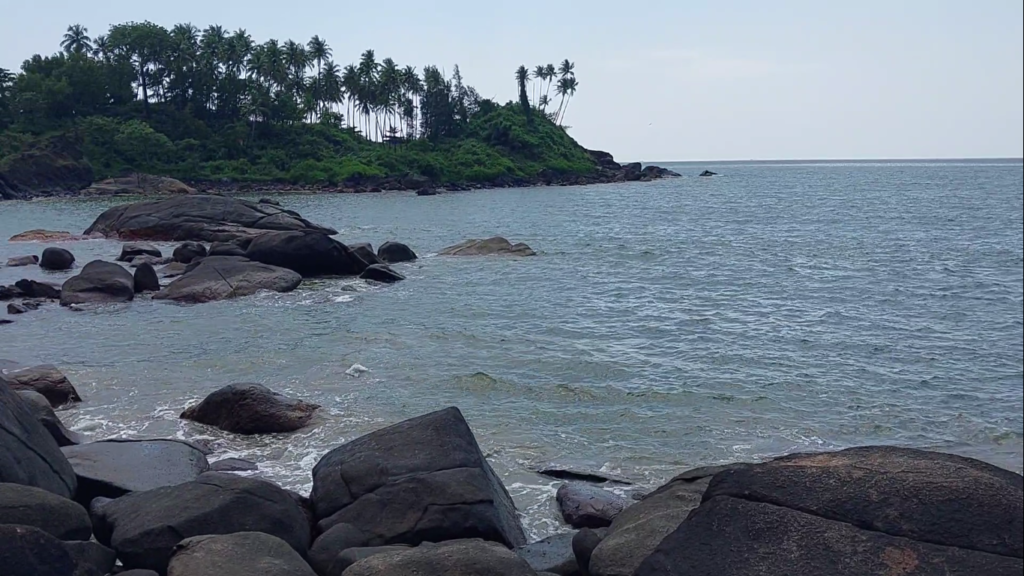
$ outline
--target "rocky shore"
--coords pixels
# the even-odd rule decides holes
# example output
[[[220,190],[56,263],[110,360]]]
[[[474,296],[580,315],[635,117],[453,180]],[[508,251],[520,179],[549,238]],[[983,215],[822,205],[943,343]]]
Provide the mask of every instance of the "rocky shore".
[[[54,366],[30,368],[0,361],[0,572],[6,576],[253,576],[710,576],[1019,575],[1024,569],[1024,479],[1018,474],[965,457],[906,448],[867,446],[834,452],[794,454],[759,463],[736,463],[684,471],[635,502],[605,489],[600,476],[553,470],[544,472],[567,479],[555,496],[564,521],[563,532],[536,542],[528,542],[515,503],[479,448],[467,418],[455,406],[400,422],[339,445],[322,456],[313,468],[310,495],[290,491],[258,476],[259,463],[220,458],[204,446],[171,439],[107,440],[69,437],[53,409],[82,399]],[[181,417],[238,434],[284,433],[303,429],[319,406],[253,384],[227,385],[196,405],[182,407]]]

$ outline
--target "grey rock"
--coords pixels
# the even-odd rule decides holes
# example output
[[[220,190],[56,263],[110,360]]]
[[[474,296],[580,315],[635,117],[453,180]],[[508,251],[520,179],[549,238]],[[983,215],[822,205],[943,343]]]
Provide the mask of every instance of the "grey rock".
[[[130,262],[135,258],[141,256],[151,256],[157,258],[162,258],[162,252],[152,245],[144,243],[127,243],[122,246],[121,254],[115,260],[123,262]]]
[[[590,560],[593,552],[601,542],[608,535],[608,528],[601,528],[595,529],[583,528],[573,536],[571,544],[573,553],[582,576],[590,576]]]
[[[375,555],[363,559],[346,569],[344,576],[428,576],[536,576],[536,571],[531,568],[527,562],[500,544],[475,540],[458,540]]]
[[[159,278],[156,271],[152,265],[148,263],[144,263],[136,268],[133,278],[134,289],[136,293],[151,292],[158,292],[161,288]]]
[[[250,461],[238,458],[227,458],[210,463],[210,471],[219,472],[246,472],[258,470],[258,465]]]
[[[522,243],[513,244],[503,237],[494,237],[486,239],[471,239],[443,249],[438,254],[449,256],[474,256],[497,255],[522,256],[532,256],[536,254],[530,247]]]
[[[202,303],[251,295],[261,290],[280,292],[288,292],[294,290],[301,283],[302,278],[299,274],[287,269],[251,261],[243,258],[222,256],[210,256],[188,266],[196,266],[154,295],[154,299],[165,299],[188,303]]]
[[[65,498],[71,498],[76,491],[77,482],[74,472],[51,435],[36,419],[24,400],[11,390],[7,376],[0,375],[0,482],[19,484],[41,488]]]
[[[183,540],[175,549],[167,570],[169,576],[316,576],[300,554],[280,538],[261,532],[240,532],[224,535],[200,535]]]
[[[109,573],[114,567],[117,559],[114,551],[94,541],[79,541],[75,542],[65,542],[64,547],[75,563],[76,567],[75,576],[103,576]]]
[[[361,279],[374,281],[384,283],[394,283],[405,279],[405,277],[384,264],[373,264],[365,269],[360,275]]]
[[[113,263],[96,260],[85,265],[79,274],[66,280],[61,289],[61,305],[96,303],[110,303],[127,302],[133,300],[135,293],[133,276],[128,270],[121,266]]]
[[[368,265],[347,246],[320,232],[302,231],[269,232],[255,238],[246,250],[246,258],[269,265],[291,269],[305,277],[359,275]]]
[[[202,244],[197,242],[185,242],[174,249],[172,256],[175,262],[187,264],[198,258],[206,257],[208,254],[207,248]]]
[[[69,251],[63,248],[49,247],[43,251],[39,264],[40,268],[48,270],[59,271],[68,270],[72,268],[75,262],[75,256]]]
[[[547,572],[561,576],[580,576],[581,574],[572,546],[574,533],[563,533],[551,536],[525,546],[520,547],[515,550],[516,554],[528,562],[533,569],[539,572]]]
[[[12,257],[7,260],[7,267],[17,267],[33,265],[37,265],[41,259],[35,255],[27,255],[25,256]]]
[[[378,249],[377,256],[382,262],[390,264],[416,260],[418,258],[415,252],[405,244],[397,242],[389,241],[381,245]]]
[[[0,483],[0,521],[4,524],[16,524],[37,528],[60,540],[88,540],[92,534],[92,525],[87,511],[76,502],[36,487],[9,483]]]
[[[244,434],[253,434],[291,432],[302,428],[310,422],[319,406],[305,401],[286,397],[259,384],[249,383],[228,385],[212,393],[197,405],[188,408],[181,414],[181,418],[213,426],[229,432]]]
[[[371,243],[358,243],[348,245],[352,252],[368,265],[381,264],[383,263],[374,252]]]
[[[67,429],[54,411],[49,401],[39,393],[31,390],[18,390],[17,394],[24,400],[26,405],[36,419],[50,434],[60,447],[80,444],[82,440],[80,435]]]
[[[31,390],[44,396],[54,408],[76,402],[81,402],[81,398],[77,391],[62,372],[50,363],[31,367],[16,366],[2,371],[12,389],[16,391],[23,390]]]
[[[629,503],[626,499],[611,492],[595,486],[575,483],[561,485],[556,492],[556,500],[563,518],[569,525],[575,528],[598,528],[610,526],[615,517],[625,509]]]
[[[59,299],[61,296],[61,289],[53,285],[46,283],[28,279],[21,279],[14,284],[22,293],[26,298]]]
[[[95,442],[62,448],[78,479],[79,488],[76,497],[78,501],[87,504],[97,497],[117,498],[132,492],[139,492],[184,483],[195,479],[210,468],[206,458],[198,449],[184,442],[166,439],[144,440],[129,440],[120,439]]]
[[[33,527],[10,524],[0,524],[0,566],[3,576],[75,576],[75,563],[61,541],[43,531]]]

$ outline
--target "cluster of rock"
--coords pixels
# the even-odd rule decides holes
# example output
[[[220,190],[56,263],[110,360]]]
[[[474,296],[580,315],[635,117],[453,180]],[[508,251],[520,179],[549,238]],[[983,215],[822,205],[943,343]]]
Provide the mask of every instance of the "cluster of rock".
[[[638,162],[623,164],[616,162],[611,154],[603,151],[589,151],[592,158],[598,164],[600,175],[607,181],[615,182],[638,181],[649,181],[669,177],[680,177],[681,175],[673,171],[653,165],[644,166]]]

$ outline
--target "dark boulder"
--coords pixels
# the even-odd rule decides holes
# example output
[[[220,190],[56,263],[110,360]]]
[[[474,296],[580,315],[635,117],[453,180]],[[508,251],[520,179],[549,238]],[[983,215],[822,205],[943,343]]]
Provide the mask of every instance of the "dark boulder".
[[[161,266],[169,264],[173,262],[173,257],[157,257],[149,255],[142,255],[132,258],[129,262],[129,267],[136,268],[144,264],[148,264],[154,266]]]
[[[245,257],[245,249],[234,242],[213,242],[210,246],[208,253],[208,256],[232,256]]]
[[[413,250],[403,243],[388,241],[381,245],[378,249],[377,256],[382,262],[390,264],[416,260],[417,256]]]
[[[358,275],[369,266],[348,247],[323,233],[306,231],[291,231],[266,233],[254,239],[246,251],[246,258],[266,264],[291,269],[305,277]]]
[[[28,279],[21,279],[14,284],[27,298],[58,299],[61,297],[61,289],[50,284]]]
[[[610,526],[615,517],[625,509],[628,504],[626,499],[611,492],[595,486],[575,483],[561,485],[556,492],[556,500],[562,516],[566,523],[575,528],[598,528]]]
[[[165,573],[174,548],[183,540],[195,536],[231,534],[241,532],[262,532],[282,539],[302,556],[308,550],[310,539],[309,524],[301,509],[287,492],[272,483],[227,473],[208,472],[191,482],[134,493],[107,502],[98,502],[92,507],[94,530],[98,540],[114,549],[125,568],[143,568]]]
[[[623,176],[626,181],[638,181],[643,177],[642,172],[642,165],[638,162],[632,162],[634,163],[629,163],[622,166]]]
[[[301,555],[280,538],[261,532],[238,532],[224,535],[205,535],[188,538],[177,545],[170,560],[167,573],[170,576],[316,576]]]
[[[139,569],[131,569],[123,571],[117,573],[117,576],[161,576],[156,572],[151,570]]]
[[[61,291],[61,305],[96,303],[110,303],[127,302],[133,300],[135,295],[134,284],[134,279],[131,273],[123,267],[113,263],[96,260],[85,265],[79,274],[68,279],[63,285]]]
[[[29,367],[23,367],[16,364],[2,371],[12,389],[16,391],[27,390],[37,392],[46,398],[51,406],[55,408],[82,400],[78,392],[62,372],[53,365],[47,364]]]
[[[216,427],[226,431],[242,434],[254,434],[288,432],[300,429],[309,423],[319,406],[305,401],[286,397],[259,384],[249,383],[228,385],[210,394],[201,402],[185,410],[179,417]]]
[[[121,254],[115,260],[123,262],[130,262],[135,258],[141,256],[151,256],[157,258],[162,258],[162,252],[152,245],[144,243],[127,243],[122,246]]]
[[[158,273],[161,277],[168,278],[177,277],[186,273],[188,265],[178,262],[173,262],[159,269]]]
[[[35,527],[61,540],[88,540],[92,534],[92,525],[87,511],[78,503],[45,490],[35,487],[9,483],[0,483],[0,523],[22,525]]]
[[[405,550],[373,555],[354,564],[345,571],[344,576],[410,576],[414,575],[475,576],[537,576],[536,571],[531,568],[527,562],[508,549],[498,544],[479,540],[457,540],[433,545],[426,545]]]
[[[24,400],[26,405],[35,417],[51,435],[60,447],[81,444],[81,439],[78,434],[67,429],[56,414],[47,399],[37,392],[29,390],[20,390],[16,393]]]
[[[407,544],[465,538],[481,538],[498,542],[510,547],[525,544],[525,536],[512,499],[484,457],[467,423],[459,410],[453,407],[401,422],[355,439],[328,452],[314,467],[311,498],[320,530],[325,531],[336,524],[345,523],[357,526],[371,537],[367,545]]]
[[[109,574],[116,564],[116,552],[94,541],[74,541],[72,542],[64,542],[63,546],[72,558],[76,566],[75,576],[103,576]]]
[[[708,170],[704,170],[698,175],[701,177],[709,177],[713,176],[718,175],[718,174],[712,171]]]
[[[593,552],[606,536],[608,532],[608,528],[591,529],[583,528],[573,536],[571,544],[573,553],[582,576],[590,576],[589,564]]]
[[[342,573],[348,564],[343,569],[340,565],[346,562],[341,559],[341,555],[350,549],[367,547],[373,537],[355,526],[345,523],[337,523],[322,533],[313,543],[308,555],[309,562],[319,576],[334,576]]]
[[[179,262],[187,265],[197,258],[202,258],[208,255],[207,249],[203,244],[196,242],[185,242],[174,249],[172,256],[175,262]]]
[[[155,269],[150,263],[145,263],[137,267],[133,277],[134,289],[136,293],[151,292],[155,292],[159,291],[161,287],[159,278]]]
[[[8,303],[7,306],[7,313],[10,315],[17,315],[26,313],[34,309],[27,306],[23,303]]]
[[[342,576],[347,568],[356,563],[364,559],[381,554],[407,551],[411,547],[399,545],[392,545],[390,546],[364,547],[350,548],[338,555],[337,559],[328,571],[320,576]]]
[[[603,472],[598,471],[578,469],[555,465],[550,465],[538,469],[536,473],[549,477],[569,481],[574,481],[601,484],[610,483],[608,484],[631,485],[631,481],[625,478]]]
[[[198,449],[186,443],[174,440],[136,440],[114,439],[62,448],[77,477],[79,489],[76,499],[86,505],[95,497],[117,498],[126,494],[179,484],[193,480],[210,468],[206,458]]]
[[[50,434],[36,419],[23,399],[10,388],[7,377],[0,374],[0,482],[12,483],[38,487],[68,499],[75,494],[77,483],[73,470]]]
[[[405,279],[405,277],[392,269],[388,266],[383,264],[375,264],[366,268],[360,275],[361,279],[374,281],[384,283],[394,283]]]
[[[580,570],[574,554],[572,545],[574,533],[560,533],[536,542],[515,549],[516,554],[528,562],[533,569],[539,572],[547,572],[561,576],[580,576]]]
[[[648,180],[670,177],[680,177],[681,175],[673,171],[654,165],[648,165],[643,168],[641,172],[643,179]]]
[[[257,471],[259,467],[256,463],[246,460],[238,458],[226,458],[210,463],[210,471],[217,472],[242,472]]]
[[[352,252],[367,264],[370,265],[383,263],[374,252],[371,243],[358,243],[348,245]]]
[[[28,255],[26,256],[12,257],[7,260],[7,267],[17,267],[35,265],[40,262],[40,258],[35,255]]]
[[[34,527],[11,524],[0,524],[0,570],[3,576],[78,576],[75,572],[75,562],[61,541],[47,533]]]
[[[0,301],[4,301],[9,300],[16,298],[20,298],[24,296],[22,292],[17,287],[13,286],[8,286],[0,285]]]
[[[258,202],[259,204],[275,206],[280,207],[281,203],[277,200],[263,197],[265,198],[259,198]]]
[[[493,255],[528,256],[532,256],[536,254],[530,247],[523,243],[514,244],[502,237],[494,237],[486,239],[471,239],[443,249],[438,254],[449,256],[470,256]]]
[[[1023,559],[959,548],[926,543],[866,529],[776,505],[725,496],[716,496],[705,502],[660,543],[635,571],[634,576],[759,576],[770,574],[793,576],[860,576],[869,575],[944,576],[954,575],[1019,576],[1024,570]],[[843,490],[841,485],[821,485],[818,490]],[[866,470],[865,481],[873,474]]]
[[[426,187],[417,190],[416,193],[417,196],[433,196],[438,195],[437,189]]]
[[[154,295],[154,299],[165,299],[189,303],[202,303],[251,295],[261,290],[268,290],[278,292],[288,292],[298,287],[303,279],[299,274],[288,269],[254,262],[241,257],[209,256],[189,265],[191,269]]]
[[[188,195],[160,200],[140,202],[113,207],[101,214],[85,233],[99,233],[106,237],[158,241],[228,241],[240,238],[251,238],[268,231],[293,231],[304,230],[335,234],[334,230],[313,224],[293,212],[271,205],[214,195]]]

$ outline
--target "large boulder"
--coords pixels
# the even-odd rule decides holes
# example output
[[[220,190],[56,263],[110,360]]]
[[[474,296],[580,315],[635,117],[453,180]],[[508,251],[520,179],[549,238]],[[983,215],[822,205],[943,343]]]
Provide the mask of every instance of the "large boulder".
[[[128,176],[108,179],[97,182],[80,192],[82,196],[102,196],[125,195],[133,196],[154,195],[170,195],[195,194],[196,190],[173,178],[143,174],[135,174]]]
[[[62,449],[78,479],[78,500],[86,504],[96,497],[117,498],[131,492],[144,491],[183,483],[196,479],[210,467],[203,452],[190,444],[175,440],[132,440],[116,439],[65,447]]]
[[[179,262],[187,265],[197,258],[207,257],[208,253],[207,248],[202,244],[197,242],[185,242],[174,249],[172,255],[175,262]]]
[[[12,524],[0,524],[0,570],[3,576],[76,576],[76,563],[61,541],[46,532],[34,527]]]
[[[583,528],[574,535],[571,542],[572,550],[579,570],[582,576],[590,576],[591,573],[589,569],[590,562],[593,552],[605,537],[607,536],[608,528],[601,528],[595,529]]]
[[[43,250],[41,259],[39,261],[39,266],[44,269],[58,271],[68,270],[73,267],[75,260],[74,255],[66,249],[54,247],[49,247]]]
[[[502,237],[494,237],[486,239],[471,239],[443,249],[438,254],[449,256],[472,256],[495,255],[524,256],[532,256],[536,254],[530,247],[523,243],[514,244]]]
[[[61,540],[88,540],[92,534],[92,524],[88,513],[82,506],[75,502],[39,488],[11,483],[0,483],[0,523],[30,526],[37,528]]]
[[[66,231],[56,231],[41,229],[34,229],[18,233],[9,238],[9,242],[66,242],[93,239],[93,237],[82,235],[76,235]],[[97,235],[96,238],[102,237]]]
[[[14,364],[12,366],[0,371],[7,379],[10,386],[14,391],[27,390],[36,392],[45,397],[54,408],[82,400],[78,392],[62,372],[54,366],[49,364],[27,367]]]
[[[161,288],[160,281],[154,266],[148,263],[144,263],[137,267],[133,275],[133,282],[135,293],[152,292],[158,292]]]
[[[60,447],[81,444],[81,439],[78,434],[67,429],[54,411],[49,401],[39,393],[29,390],[19,390],[17,392],[38,422],[47,430]]]
[[[405,277],[388,266],[384,264],[373,264],[366,268],[359,276],[361,279],[384,283],[394,283],[405,279]]]
[[[377,256],[382,262],[391,264],[409,261],[416,260],[417,256],[413,250],[403,243],[388,241],[381,245],[377,251]]]
[[[574,533],[560,533],[516,549],[515,553],[528,562],[531,567],[538,572],[546,572],[560,576],[580,576],[581,573],[572,546]]]
[[[301,285],[302,277],[297,273],[288,269],[252,261],[242,257],[220,256],[209,256],[189,265],[191,269],[154,295],[154,299],[165,299],[188,303],[202,303],[251,295],[261,290],[268,290],[278,292],[289,292]]]
[[[12,257],[8,259],[6,265],[9,267],[20,267],[24,266],[37,265],[40,260],[39,256],[33,255],[27,255],[25,256]]]
[[[354,254],[362,260],[368,265],[381,264],[383,263],[378,257],[376,253],[373,251],[372,244],[368,243],[358,243],[356,244],[348,244],[348,246]]]
[[[69,541],[63,543],[65,550],[69,553],[76,565],[74,576],[103,576],[111,573],[116,563],[116,552],[94,541]]]
[[[122,262],[130,262],[137,257],[142,256],[151,256],[157,258],[162,258],[162,252],[158,249],[150,244],[144,243],[127,243],[122,245],[121,253],[116,260]]]
[[[371,536],[359,528],[348,523],[337,523],[318,536],[313,543],[308,556],[309,563],[320,576],[339,576],[352,563],[342,556],[350,549],[365,549],[371,540]]]
[[[238,244],[234,242],[212,242],[208,251],[208,256],[232,256],[245,257],[246,251]],[[192,261],[195,262],[197,258]]]
[[[625,498],[611,492],[598,487],[579,483],[568,483],[560,486],[556,492],[556,500],[562,516],[566,523],[575,528],[598,528],[610,526],[615,517],[624,510],[628,503]]]
[[[249,259],[271,265],[291,269],[305,277],[358,275],[369,266],[348,247],[323,233],[312,231],[267,232],[254,239],[246,250],[246,255]]]
[[[76,493],[77,481],[74,472],[49,432],[36,420],[26,403],[9,387],[7,377],[0,374],[0,482],[21,484],[40,488],[69,499]]]
[[[168,576],[316,576],[301,555],[280,538],[259,532],[240,532],[231,534],[195,536],[182,541],[175,549],[168,568]]]
[[[213,426],[229,432],[245,434],[275,433],[296,431],[309,423],[319,406],[308,402],[283,396],[259,384],[242,383],[228,385],[210,394],[200,403],[190,407],[181,414],[181,418]]]
[[[275,206],[215,195],[189,195],[160,200],[140,202],[113,207],[102,213],[87,230],[86,234],[98,233],[108,237],[139,240],[164,241],[228,241],[240,238],[252,238],[268,231],[315,231],[335,235],[335,230],[313,224],[293,212]]]
[[[143,568],[165,573],[174,548],[185,539],[196,536],[232,534],[239,532],[261,532],[280,538],[302,556],[308,550],[310,539],[310,526],[300,507],[286,491],[269,482],[225,473],[208,472],[192,482],[134,493],[92,506],[94,529],[98,540],[114,549],[125,568]]]
[[[357,562],[344,571],[344,576],[411,576],[415,575],[474,576],[538,576],[525,560],[497,543],[475,540],[461,540],[372,555]]]
[[[61,305],[96,303],[110,303],[127,302],[133,300],[135,295],[134,279],[131,273],[122,266],[105,261],[95,260],[85,265],[79,274],[66,280],[61,289]]]
[[[27,298],[54,299],[59,299],[61,294],[60,288],[50,284],[29,279],[22,279],[15,282],[15,287],[19,289]]]
[[[401,422],[366,435],[338,447],[324,455],[314,468],[311,498],[320,530],[325,531],[337,524],[353,524],[369,535],[365,545],[410,544],[466,538],[483,538],[511,547],[525,544],[525,536],[512,499],[484,457],[467,423],[459,410],[453,407]]]

